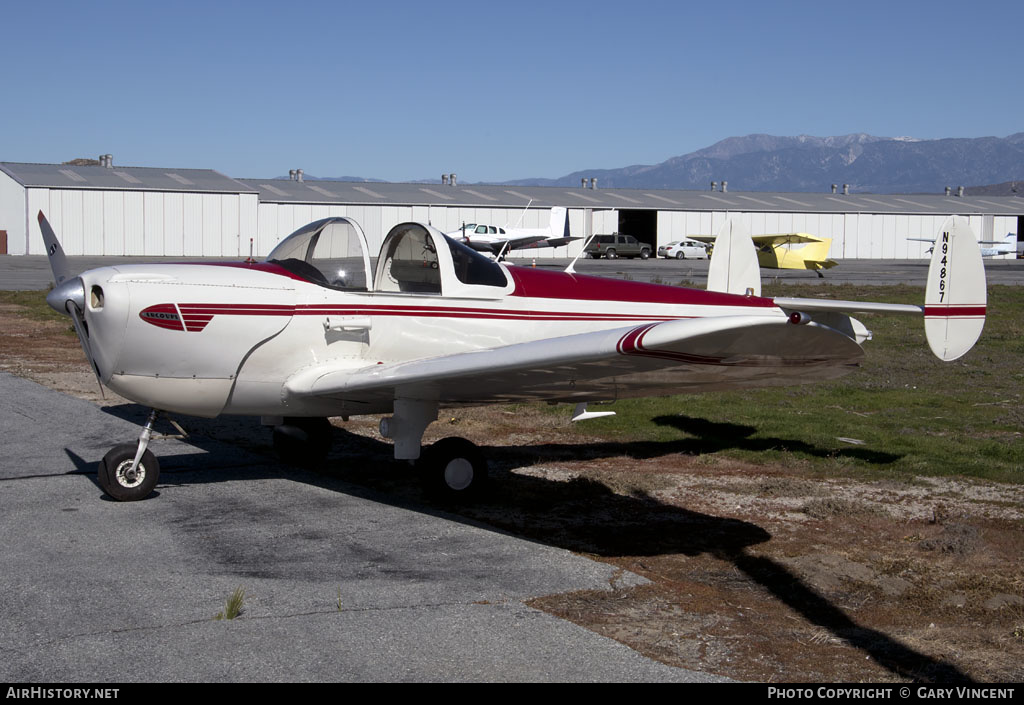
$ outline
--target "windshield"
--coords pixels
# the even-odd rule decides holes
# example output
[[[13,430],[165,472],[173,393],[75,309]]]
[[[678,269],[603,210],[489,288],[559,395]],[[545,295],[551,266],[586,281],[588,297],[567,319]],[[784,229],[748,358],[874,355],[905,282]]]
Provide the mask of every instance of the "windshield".
[[[364,239],[358,225],[348,218],[329,218],[304,226],[282,241],[268,256],[266,261],[282,266],[298,276],[320,285],[342,290],[367,291],[369,263],[364,247]]]

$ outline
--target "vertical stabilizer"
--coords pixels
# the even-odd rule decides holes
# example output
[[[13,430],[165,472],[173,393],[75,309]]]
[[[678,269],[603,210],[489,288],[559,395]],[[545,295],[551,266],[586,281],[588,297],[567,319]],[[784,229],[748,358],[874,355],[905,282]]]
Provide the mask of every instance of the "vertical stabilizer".
[[[945,222],[935,242],[928,275],[925,299],[925,332],[931,350],[939,358],[945,361],[955,360],[968,352],[978,339],[983,329],[987,302],[986,280],[983,262],[977,240],[965,218],[954,216]]]
[[[716,237],[708,274],[707,290],[737,294],[745,294],[750,290],[758,297],[761,293],[761,281],[755,246],[747,229],[737,220],[729,218]]]
[[[570,237],[569,222],[566,208],[562,207],[552,207],[549,228],[551,234],[550,237],[557,239]]]

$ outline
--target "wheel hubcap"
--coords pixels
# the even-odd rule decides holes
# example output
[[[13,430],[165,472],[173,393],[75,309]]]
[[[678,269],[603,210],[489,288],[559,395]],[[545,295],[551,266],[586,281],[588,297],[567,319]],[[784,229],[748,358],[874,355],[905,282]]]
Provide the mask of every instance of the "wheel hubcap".
[[[126,488],[133,488],[141,485],[145,477],[145,469],[141,462],[135,470],[131,472],[132,460],[128,460],[118,465],[115,471],[115,476],[119,485]]]
[[[454,490],[458,491],[466,489],[472,483],[474,473],[472,463],[468,460],[464,458],[457,458],[448,462],[444,471],[444,480],[448,487]]]

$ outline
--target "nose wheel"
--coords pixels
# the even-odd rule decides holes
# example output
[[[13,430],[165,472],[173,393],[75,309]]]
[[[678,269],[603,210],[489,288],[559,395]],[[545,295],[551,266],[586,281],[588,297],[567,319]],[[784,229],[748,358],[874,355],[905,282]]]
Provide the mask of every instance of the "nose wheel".
[[[166,438],[184,438],[188,435],[173,419],[167,419],[180,433],[175,435],[154,434],[154,427],[161,413],[155,409],[151,411],[136,443],[120,444],[109,451],[99,463],[97,477],[99,484],[107,495],[119,501],[136,501],[144,499],[150,495],[156,486],[159,476],[159,464],[154,454],[148,450],[149,441],[155,437]]]
[[[155,438],[185,439],[189,436],[175,420],[167,418],[168,422],[177,430],[178,434],[158,434],[153,432],[156,422],[163,412],[152,409],[136,443],[120,444],[109,451],[99,463],[97,476],[98,482],[107,495],[118,501],[136,501],[144,499],[152,493],[158,481],[160,471],[159,464],[154,454],[148,450],[149,442]]]
[[[108,452],[100,462],[98,470],[98,480],[101,487],[107,495],[119,501],[139,501],[150,495],[156,486],[159,476],[159,464],[153,453],[147,449],[143,451],[139,460],[135,461],[138,443],[126,443],[116,446]]]

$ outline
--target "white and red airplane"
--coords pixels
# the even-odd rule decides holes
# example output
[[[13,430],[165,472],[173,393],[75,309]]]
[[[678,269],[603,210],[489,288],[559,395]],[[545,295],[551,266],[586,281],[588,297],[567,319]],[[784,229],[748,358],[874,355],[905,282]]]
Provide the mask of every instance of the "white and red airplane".
[[[816,382],[850,373],[864,356],[860,345],[871,335],[849,312],[872,312],[923,315],[930,347],[943,360],[954,360],[971,348],[983,328],[986,302],[984,273],[975,238],[963,219],[953,219],[943,228],[929,274],[924,306],[761,297],[755,250],[747,233],[730,221],[720,234],[707,291],[517,267],[495,262],[427,225],[407,222],[390,229],[373,269],[364,235],[357,222],[340,216],[311,223],[284,239],[262,263],[114,265],[72,276],[55,235],[41,212],[38,217],[57,286],[46,298],[53,308],[70,316],[100,384],[153,410],[137,442],[115,446],[99,463],[99,484],[116,500],[139,500],[152,493],[160,468],[148,446],[158,413],[169,412],[206,417],[229,414],[258,416],[274,427],[277,448],[325,456],[331,432],[327,417],[389,413],[380,423],[381,435],[394,441],[394,458],[419,462],[435,487],[458,496],[472,495],[486,478],[486,461],[478,448],[463,438],[445,438],[421,452],[421,436],[443,408],[529,400],[577,403],[575,418],[587,418],[586,402],[630,397]]]

